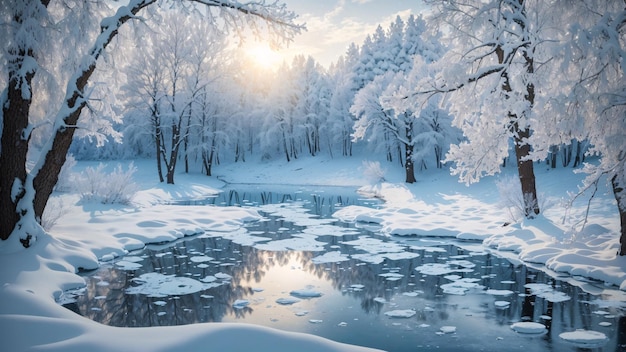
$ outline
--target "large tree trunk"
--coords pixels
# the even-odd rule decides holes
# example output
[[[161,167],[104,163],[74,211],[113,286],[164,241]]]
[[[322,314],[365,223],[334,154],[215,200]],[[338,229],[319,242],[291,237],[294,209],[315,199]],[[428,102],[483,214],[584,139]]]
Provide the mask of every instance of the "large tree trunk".
[[[12,232],[20,217],[17,211],[17,202],[25,195],[23,190],[16,194],[12,194],[16,188],[15,182],[19,182],[24,186],[27,176],[26,163],[30,133],[27,133],[29,112],[32,101],[31,82],[35,74],[35,71],[25,74],[25,82],[18,82],[17,73],[13,70],[9,75],[9,83],[7,88],[0,99],[2,103],[3,125],[1,141],[0,166],[0,238],[5,241]],[[21,51],[14,62],[10,62],[17,68],[21,68],[25,57],[34,61],[32,54]],[[28,95],[22,93],[24,87],[28,87]]]
[[[622,256],[626,255],[626,192],[625,179],[624,175],[616,175],[611,179],[614,196],[617,202],[620,219],[620,244],[619,255]]]
[[[8,86],[3,99],[3,124],[0,157],[0,205],[0,238],[6,240],[15,232],[24,247],[28,247],[41,229],[32,227],[32,222],[40,222],[46,204],[58,180],[58,176],[66,158],[79,116],[86,103],[83,91],[95,69],[96,63],[99,57],[117,33],[117,29],[144,7],[155,1],[147,0],[136,4],[126,13],[119,12],[113,16],[114,20],[105,22],[96,43],[85,57],[80,69],[69,81],[64,104],[55,119],[51,138],[42,150],[42,157],[28,174],[25,169],[29,141],[32,127],[29,123],[29,111],[32,99],[31,82],[35,74],[33,63],[36,59],[31,49],[20,49],[15,54],[16,59],[11,62],[12,69],[9,73]],[[14,22],[21,26],[22,19],[17,17]],[[42,1],[42,6],[47,6],[48,1]],[[27,72],[19,74],[23,70]]]
[[[531,135],[529,129],[518,131],[515,139],[515,149],[518,172],[523,197],[525,217],[531,218],[540,213],[539,205],[538,204],[533,162],[527,158],[530,154],[530,145],[529,145],[523,141]]]

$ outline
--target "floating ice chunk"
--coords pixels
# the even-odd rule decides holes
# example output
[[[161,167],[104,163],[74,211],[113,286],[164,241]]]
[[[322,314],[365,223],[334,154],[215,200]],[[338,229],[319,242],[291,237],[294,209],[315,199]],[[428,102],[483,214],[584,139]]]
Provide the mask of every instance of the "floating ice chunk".
[[[201,263],[211,261],[215,259],[207,256],[202,255],[204,256],[194,256],[190,258],[190,261],[196,263]]]
[[[384,314],[392,318],[409,318],[413,317],[416,313],[416,311],[414,310],[409,309],[405,310],[394,310],[385,312]]]
[[[308,314],[309,312],[305,310],[301,311],[299,311],[295,312],[295,315],[298,316],[304,316]]]
[[[218,279],[214,276],[209,275],[204,278],[200,279],[200,281],[207,283],[213,282],[217,280]]]
[[[401,279],[405,276],[403,274],[395,273],[382,273],[384,274],[379,274],[379,276],[383,277],[388,281],[396,281]]]
[[[309,319],[309,322],[313,324],[319,324],[323,322],[323,320],[315,319]]]
[[[591,312],[594,314],[601,315],[605,315],[605,316],[610,314],[610,312],[599,310]]]
[[[547,333],[547,329],[544,324],[533,322],[518,322],[511,325],[511,329],[518,333],[523,334],[532,334],[536,335],[543,334]]]
[[[215,278],[222,280],[231,280],[232,278],[233,277],[229,275],[221,272],[214,274]]]
[[[283,305],[290,305],[301,301],[300,299],[293,297],[284,297],[282,298],[278,298],[276,301],[276,303]]]
[[[441,328],[440,326],[440,331],[445,334],[451,333],[455,333],[457,329],[455,326],[442,326]]]
[[[563,302],[572,299],[564,293],[555,290],[550,286],[546,284],[531,283],[523,286],[531,290],[531,294],[535,295],[538,297],[543,298],[551,302]]]
[[[249,305],[249,301],[244,299],[237,299],[233,304],[233,308],[238,309],[242,309]]]
[[[343,254],[339,251],[333,251],[331,252],[327,252],[322,255],[315,257],[311,260],[314,264],[333,263],[350,260],[349,259],[348,255],[344,254]]]
[[[119,267],[122,270],[136,270],[142,267],[143,265],[138,263],[124,260],[122,260],[115,263],[115,265]]]
[[[446,263],[449,265],[454,265],[469,269],[473,268],[477,265],[476,264],[467,260],[453,260]]]
[[[501,309],[505,309],[509,307],[510,306],[510,302],[506,301],[495,301],[494,304],[496,308]]]
[[[604,327],[608,327],[612,325],[612,323],[610,322],[600,322],[599,325]]]
[[[341,322],[337,325],[343,327],[344,327],[348,325],[346,322]]]
[[[353,284],[349,287],[353,290],[356,291],[361,291],[365,286],[361,284]]]
[[[410,291],[412,292],[403,292],[402,295],[410,297],[415,297],[419,295],[419,292],[415,291]]]
[[[507,296],[513,294],[514,292],[510,290],[501,290],[493,289],[489,289],[484,292],[487,294],[497,296]]]
[[[387,301],[385,298],[381,297],[375,297],[377,298],[372,299],[376,302],[384,304],[388,302]]]
[[[423,274],[428,275],[444,275],[452,273],[458,271],[451,268],[448,264],[438,263],[427,263],[422,265],[415,268],[415,270]]]
[[[294,290],[290,292],[290,295],[295,297],[302,298],[312,298],[321,297],[323,293],[314,290],[312,289],[307,288],[307,289]]]
[[[152,303],[158,306],[164,306],[168,303],[167,302],[160,300],[154,302]]]
[[[140,262],[144,260],[144,258],[137,256],[126,256],[122,259],[125,261],[131,262],[135,263]]]
[[[566,332],[559,334],[560,338],[579,347],[584,348],[598,348],[604,345],[608,340],[607,336],[604,333],[590,330],[579,329],[571,332]]]
[[[132,294],[143,294],[155,297],[161,297],[171,295],[182,295],[194,293],[201,291],[210,287],[201,282],[187,277],[176,277],[172,275],[165,275],[158,273],[147,273],[131,280],[140,284],[138,286],[127,288],[125,293]]]
[[[381,253],[385,253],[404,252],[405,246],[402,245],[395,242],[386,242],[382,240],[366,236],[363,236],[355,240],[343,242],[343,244],[353,246],[357,249],[373,254]]]
[[[452,283],[444,284],[440,286],[443,290],[444,293],[458,295],[463,295],[469,290],[473,288],[479,288],[483,287],[476,282],[481,281],[476,278],[463,278]]]

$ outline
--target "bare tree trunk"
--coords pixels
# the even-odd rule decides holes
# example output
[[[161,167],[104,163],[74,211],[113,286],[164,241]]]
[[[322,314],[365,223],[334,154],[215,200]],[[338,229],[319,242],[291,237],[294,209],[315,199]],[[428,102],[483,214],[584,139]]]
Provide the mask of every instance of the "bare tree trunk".
[[[413,158],[414,148],[414,144],[412,140],[413,125],[411,120],[409,120],[410,118],[405,115],[405,137],[408,143],[404,142],[405,150],[405,167],[406,175],[405,182],[411,184],[416,182],[414,171],[414,163]]]
[[[619,255],[622,256],[626,255],[626,197],[625,180],[624,175],[615,175],[611,181],[615,199],[616,199],[618,207],[620,219],[620,244]]]
[[[24,185],[27,177],[26,166],[27,153],[30,134],[24,136],[29,123],[28,119],[31,102],[30,96],[24,97],[17,78],[13,78],[17,73],[9,72],[9,84],[2,97],[2,113],[4,117],[4,125],[2,131],[0,161],[0,186],[0,205],[0,239],[5,240],[9,237],[20,217],[16,209],[17,203],[24,195],[23,190],[17,194],[11,194],[16,186],[14,182],[19,182]],[[36,72],[26,74],[26,82],[20,83],[31,88],[31,82]],[[17,60],[23,61],[23,57],[28,54],[21,52]],[[21,67],[22,62],[14,62],[14,66]]]

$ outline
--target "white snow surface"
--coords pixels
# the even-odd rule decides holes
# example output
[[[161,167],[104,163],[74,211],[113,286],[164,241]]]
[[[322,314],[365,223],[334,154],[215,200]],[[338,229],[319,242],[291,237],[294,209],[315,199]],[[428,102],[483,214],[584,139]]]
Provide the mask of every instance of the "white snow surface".
[[[170,327],[132,328],[108,327],[86,319],[58,305],[55,301],[63,291],[84,286],[84,280],[75,273],[80,269],[96,269],[101,261],[110,260],[151,243],[169,242],[185,236],[202,233],[221,234],[226,238],[250,244],[262,241],[247,232],[242,226],[245,222],[261,219],[257,211],[250,208],[168,205],[171,201],[202,198],[219,190],[223,182],[197,174],[177,174],[176,185],[158,184],[152,160],[133,160],[139,171],[133,176],[140,189],[129,206],[93,204],[81,204],[77,194],[53,194],[68,208],[49,231],[49,235],[40,236],[30,249],[18,249],[11,240],[0,243],[0,329],[4,332],[3,348],[13,351],[40,349],[50,351],[106,351],[117,350],[186,351],[203,350],[207,345],[217,350],[271,351],[278,346],[286,350],[311,351],[355,351],[368,349],[334,342],[315,336],[241,324],[212,323]],[[286,184],[351,186],[386,200],[379,210],[352,205],[339,210],[335,215],[338,219],[379,224],[383,233],[391,235],[442,236],[458,239],[482,241],[485,251],[507,252],[509,257],[545,266],[549,270],[597,280],[626,289],[626,257],[616,257],[619,241],[619,219],[613,194],[604,183],[592,201],[585,230],[579,231],[588,200],[584,197],[574,203],[567,216],[563,205],[584,177],[568,168],[549,170],[542,166],[536,168],[538,190],[541,194],[543,214],[532,220],[515,221],[510,217],[509,206],[500,202],[495,182],[498,177],[486,177],[480,183],[467,187],[443,170],[428,170],[417,173],[417,183],[410,185],[403,184],[403,169],[394,164],[384,165],[388,171],[385,183],[370,185],[359,169],[363,159],[316,157],[289,162],[249,162],[220,165],[216,170],[221,179],[231,183]],[[396,246],[362,238],[349,244],[369,251],[370,263],[386,256],[401,256],[408,252]],[[315,236],[334,230],[316,219],[314,225],[324,225],[307,233],[304,243],[265,243],[271,247],[316,249]],[[439,275],[462,270],[451,265],[418,269],[423,275]],[[340,252],[318,257],[319,263],[344,260]],[[200,281],[186,283],[180,288],[191,289],[213,282]],[[168,290],[167,277],[148,281],[150,285],[161,282],[163,291]],[[472,282],[454,282],[459,292],[472,286]],[[76,171],[97,163],[78,162]],[[300,214],[299,221],[308,222],[307,214]],[[129,267],[135,264],[131,259],[122,264]],[[505,173],[514,174],[514,168],[506,168]],[[396,237],[399,244],[405,237]],[[293,211],[285,208],[276,211]]]

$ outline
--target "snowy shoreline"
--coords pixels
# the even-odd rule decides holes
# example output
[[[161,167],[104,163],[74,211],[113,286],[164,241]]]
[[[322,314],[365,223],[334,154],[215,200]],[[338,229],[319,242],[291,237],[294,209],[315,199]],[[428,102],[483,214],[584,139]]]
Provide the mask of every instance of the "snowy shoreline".
[[[156,183],[148,161],[140,160],[135,181],[141,186],[132,206],[79,204],[76,195],[64,194],[59,196],[69,208],[50,231],[51,235],[41,238],[28,250],[1,254],[0,327],[8,335],[7,349],[18,351],[42,348],[67,351],[102,350],[138,350],[169,351],[198,348],[209,344],[229,349],[272,350],[277,344],[292,343],[301,351],[327,350],[331,351],[368,350],[336,343],[314,336],[290,333],[246,325],[203,324],[181,327],[134,329],[114,328],[98,324],[77,315],[54,302],[63,291],[84,285],[84,280],[75,273],[80,269],[95,269],[101,260],[109,260],[150,243],[170,242],[193,234],[211,231],[237,234],[244,222],[259,220],[259,214],[254,209],[235,207],[180,206],[166,204],[174,200],[202,197],[217,192],[225,183],[202,175],[179,175],[177,185],[169,186]],[[239,164],[225,165],[221,171],[223,179],[231,183],[261,182],[270,180],[276,184],[312,183],[352,187],[375,193],[386,201],[380,210],[350,205],[334,214],[341,220],[374,222],[380,224],[382,232],[391,235],[445,236],[457,239],[479,241],[488,249],[496,250],[513,259],[543,265],[549,270],[601,281],[626,291],[626,258],[616,257],[618,220],[608,191],[600,192],[594,201],[586,231],[572,236],[561,222],[562,210],[559,201],[581,178],[567,169],[545,171],[537,177],[553,204],[537,219],[501,226],[507,219],[493,182],[489,179],[470,187],[459,185],[455,178],[440,171],[426,174],[415,184],[407,186],[401,182],[401,170],[395,170],[386,177],[390,182],[372,186],[356,171],[359,167],[357,160],[301,161],[287,165],[279,163]],[[227,336],[238,333],[259,336],[243,341],[240,347]],[[570,213],[577,214],[583,211],[582,201]],[[253,168],[255,173],[245,172],[246,168]]]

